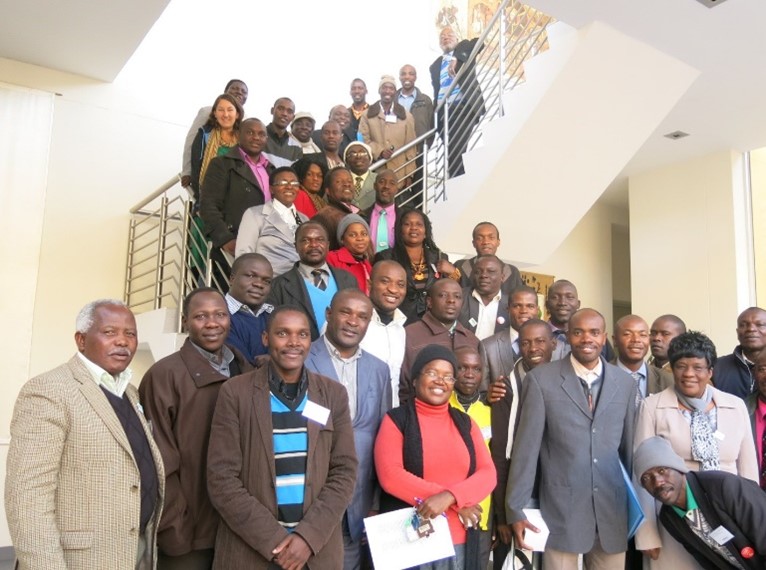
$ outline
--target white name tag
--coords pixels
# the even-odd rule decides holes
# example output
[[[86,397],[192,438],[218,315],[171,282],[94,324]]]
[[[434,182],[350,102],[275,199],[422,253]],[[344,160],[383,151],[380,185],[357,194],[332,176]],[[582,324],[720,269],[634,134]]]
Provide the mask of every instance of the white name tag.
[[[477,323],[476,319],[472,318],[470,320],[469,318],[469,323],[472,327],[476,327]]]
[[[717,440],[722,441],[724,440],[725,436],[725,434],[720,431],[716,431],[713,435]]]
[[[481,428],[481,432],[484,440],[486,441],[491,439],[492,437],[492,430],[491,426],[487,426],[483,428]]]
[[[719,526],[709,534],[710,538],[720,545],[723,545],[731,540],[735,536],[730,532],[723,526]]]
[[[388,123],[396,123],[397,121],[397,116],[394,114],[386,114],[385,117],[385,121]]]
[[[316,422],[324,426],[327,422],[329,416],[330,410],[307,399],[302,415],[308,419]]]

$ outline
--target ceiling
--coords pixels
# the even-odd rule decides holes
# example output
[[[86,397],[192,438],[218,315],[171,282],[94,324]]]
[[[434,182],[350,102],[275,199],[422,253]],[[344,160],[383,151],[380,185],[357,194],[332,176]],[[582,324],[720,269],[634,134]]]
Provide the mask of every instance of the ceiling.
[[[116,77],[171,0],[110,0],[98,2],[91,0],[0,0],[0,57],[19,61],[110,82]]]
[[[766,146],[766,113],[763,109],[766,97],[766,35],[762,30],[766,17],[766,0],[729,0],[711,9],[694,0],[529,0],[529,4],[575,27],[599,20],[696,68],[701,72],[699,78],[630,162],[606,194],[605,199],[624,204],[626,200],[627,177],[659,166],[726,149],[747,150]],[[89,0],[68,0],[65,6],[60,0],[0,0],[0,56],[106,81],[114,80],[171,0],[111,0],[104,2]],[[666,139],[663,135],[678,130],[691,134],[678,140]],[[268,34],[273,26],[262,26],[259,33]],[[273,34],[283,34],[281,27],[274,27]]]

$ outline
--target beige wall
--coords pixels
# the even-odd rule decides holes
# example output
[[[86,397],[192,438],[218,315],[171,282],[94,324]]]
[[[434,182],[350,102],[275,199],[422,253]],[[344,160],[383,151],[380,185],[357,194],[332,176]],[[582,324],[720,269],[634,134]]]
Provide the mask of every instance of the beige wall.
[[[762,307],[766,305],[766,149],[760,149],[750,152],[752,196],[753,230],[756,296],[757,304]]]
[[[675,313],[684,320],[689,328],[706,332],[715,343],[720,354],[729,354],[736,344],[735,323],[737,314],[752,303],[749,278],[752,260],[748,257],[745,181],[742,154],[735,151],[726,151],[702,157],[632,177],[629,186],[632,293],[634,311],[650,320],[664,313]]]

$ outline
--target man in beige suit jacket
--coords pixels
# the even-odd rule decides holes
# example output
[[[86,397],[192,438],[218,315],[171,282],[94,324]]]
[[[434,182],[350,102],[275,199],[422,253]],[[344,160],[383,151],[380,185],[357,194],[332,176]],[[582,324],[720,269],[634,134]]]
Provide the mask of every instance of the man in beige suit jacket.
[[[164,479],[162,460],[140,407],[136,388],[130,384],[129,364],[137,348],[136,319],[120,301],[100,300],[86,305],[78,316],[75,337],[78,353],[66,363],[27,382],[18,396],[12,419],[5,488],[5,504],[11,537],[21,569],[46,570],[83,569],[148,570],[156,566],[155,529],[161,513]]]

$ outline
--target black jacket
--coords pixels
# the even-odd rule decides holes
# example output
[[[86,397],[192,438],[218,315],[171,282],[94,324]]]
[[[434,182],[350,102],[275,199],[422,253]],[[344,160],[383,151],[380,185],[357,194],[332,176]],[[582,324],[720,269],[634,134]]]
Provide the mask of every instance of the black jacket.
[[[477,116],[484,114],[485,110],[484,101],[478,81],[475,74],[475,65],[471,63],[459,79],[461,89],[463,105],[468,103]],[[456,73],[460,72],[475,46],[478,41],[478,37],[471,40],[463,40],[458,43],[453,53],[453,55],[457,61],[456,68]],[[440,55],[429,67],[434,94],[433,101],[435,107],[438,107],[438,96],[440,85],[440,77],[442,57]]]

